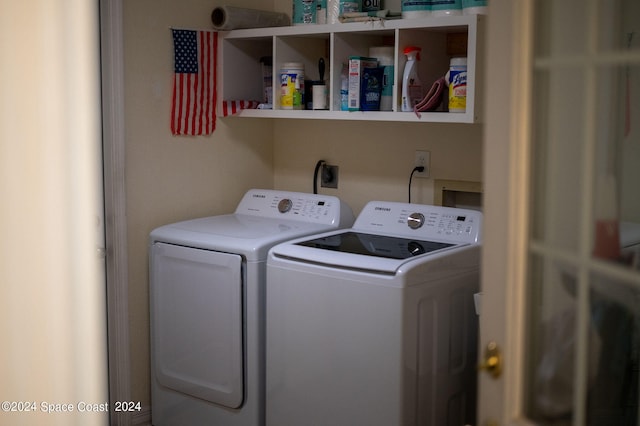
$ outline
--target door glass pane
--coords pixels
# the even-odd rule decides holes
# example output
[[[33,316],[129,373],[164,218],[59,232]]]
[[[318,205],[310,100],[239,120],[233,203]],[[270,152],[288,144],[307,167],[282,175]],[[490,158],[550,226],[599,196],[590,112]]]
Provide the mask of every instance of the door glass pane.
[[[639,389],[640,349],[640,3],[636,0],[613,0],[563,1],[543,0],[535,2],[533,93],[533,131],[531,139],[531,218],[528,272],[528,313],[525,403],[527,416],[541,425],[611,425],[640,426]]]
[[[534,164],[534,190],[532,194],[533,222],[533,237],[548,245],[567,250],[577,250],[579,239],[579,220],[583,195],[583,166],[585,131],[583,126],[575,123],[581,123],[584,117],[586,101],[585,86],[585,72],[582,68],[566,67],[551,70],[543,69],[536,72],[534,82],[534,121],[538,124],[535,129],[531,147]]]
[[[640,21],[640,3],[636,0],[598,0],[598,24],[599,28],[598,35],[598,50],[611,52],[615,51],[620,52],[640,49],[640,43],[637,42],[640,35],[638,25]]]
[[[593,214],[594,220],[592,245],[592,252],[595,257],[616,262],[617,264],[638,269],[640,240],[640,103],[633,97],[640,96],[640,64],[621,64],[620,65],[602,66],[597,68],[596,110],[595,137]]]
[[[593,331],[590,335],[590,347],[588,365],[587,419],[590,425],[623,425],[636,426],[638,421],[639,398],[640,344],[640,287],[629,282],[625,282],[602,275],[593,274],[591,278],[590,305],[590,325]]]
[[[530,258],[529,317],[527,356],[528,374],[526,379],[527,399],[525,403],[525,411],[528,417],[542,424],[571,425],[573,414],[574,361],[576,337],[576,305],[574,273],[568,265],[536,255]]]
[[[564,55],[573,56],[584,54],[587,47],[587,9],[585,0],[539,0],[535,2],[536,12],[536,23],[537,29],[535,33],[536,40],[535,53],[537,57],[563,57]]]
[[[585,424],[596,426],[637,426],[639,409],[640,339],[640,287],[637,282],[628,282],[594,273],[589,278],[588,308],[585,320],[588,324],[585,367],[580,373],[585,375]],[[530,319],[528,355],[528,374],[525,388],[529,391],[525,405],[528,417],[542,425],[572,425],[575,417],[574,398],[576,367],[576,352],[578,345],[578,270],[569,263],[535,255],[530,260]]]
[[[635,244],[640,244],[640,62],[629,66],[619,67],[619,84],[621,96],[619,100],[621,112],[618,122],[619,135],[616,141],[616,175],[618,179],[618,183],[620,214],[623,230],[621,237],[624,247],[629,247]],[[640,32],[638,32],[639,38],[635,43],[640,47]],[[636,270],[640,260],[636,255]],[[638,26],[640,30],[640,18]]]

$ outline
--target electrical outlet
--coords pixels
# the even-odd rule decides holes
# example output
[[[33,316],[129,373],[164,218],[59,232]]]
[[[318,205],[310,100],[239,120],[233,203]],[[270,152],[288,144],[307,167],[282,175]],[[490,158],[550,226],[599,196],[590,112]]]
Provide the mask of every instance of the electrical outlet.
[[[414,158],[414,167],[418,167],[420,166],[424,167],[424,172],[415,172],[413,177],[429,178],[430,174],[430,151],[416,150]]]
[[[323,164],[321,172],[321,187],[332,188],[338,188],[338,166],[332,165]]]

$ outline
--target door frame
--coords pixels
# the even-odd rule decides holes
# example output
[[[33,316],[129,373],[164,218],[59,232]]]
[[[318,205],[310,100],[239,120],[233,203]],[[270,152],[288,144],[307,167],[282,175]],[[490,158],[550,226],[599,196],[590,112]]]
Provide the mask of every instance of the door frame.
[[[498,380],[483,372],[479,376],[478,424],[530,425],[522,415],[525,336],[525,287],[527,251],[526,247],[529,218],[529,164],[531,124],[531,97],[533,45],[533,2],[529,0],[491,0],[487,31],[486,84],[484,146],[484,173],[485,191],[484,214],[485,218],[481,283],[482,293],[480,324],[479,357],[483,356],[485,347],[494,340],[502,350],[502,373]]]
[[[129,331],[127,238],[126,205],[124,91],[123,0],[100,0],[100,23],[102,91],[103,149],[106,261],[109,394],[110,403],[131,400]],[[125,412],[115,413],[111,412],[110,424],[128,426],[131,422],[131,414]]]

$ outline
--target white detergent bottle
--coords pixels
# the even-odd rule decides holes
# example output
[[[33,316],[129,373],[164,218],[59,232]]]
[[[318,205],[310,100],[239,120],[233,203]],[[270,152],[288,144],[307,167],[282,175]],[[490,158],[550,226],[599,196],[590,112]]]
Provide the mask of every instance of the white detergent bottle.
[[[407,61],[405,65],[402,83],[401,111],[406,112],[412,112],[414,109],[414,105],[422,99],[423,95],[422,88],[422,84],[418,76],[418,62],[420,58],[421,47],[409,46],[404,49],[403,54],[407,56]]]

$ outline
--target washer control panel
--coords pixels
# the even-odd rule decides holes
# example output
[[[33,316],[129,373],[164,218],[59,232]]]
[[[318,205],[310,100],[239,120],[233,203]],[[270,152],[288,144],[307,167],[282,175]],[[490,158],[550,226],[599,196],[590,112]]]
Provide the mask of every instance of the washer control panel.
[[[351,209],[339,199],[333,196],[291,192],[287,191],[265,190],[254,189],[247,192],[236,209],[235,213],[255,216],[287,219],[326,224],[337,224],[341,222],[353,221],[353,215]]]
[[[374,202],[367,204],[356,220],[353,228],[363,232],[372,232],[389,234],[406,237],[426,239],[431,238],[464,243],[475,243],[481,241],[481,231],[482,213],[474,210],[437,206],[387,202]]]

